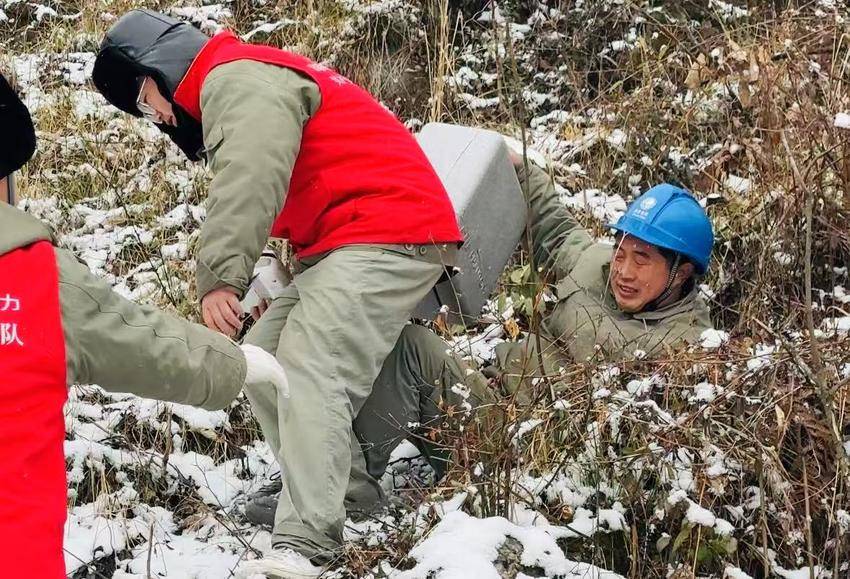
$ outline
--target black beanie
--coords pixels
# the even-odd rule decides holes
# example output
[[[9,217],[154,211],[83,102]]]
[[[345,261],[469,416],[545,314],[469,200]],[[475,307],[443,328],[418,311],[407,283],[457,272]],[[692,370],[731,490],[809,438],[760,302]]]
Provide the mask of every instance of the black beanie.
[[[0,127],[2,127],[2,137],[0,137],[0,180],[18,170],[31,158],[35,151],[36,143],[35,131],[29,112],[26,107],[4,77],[0,74]]]

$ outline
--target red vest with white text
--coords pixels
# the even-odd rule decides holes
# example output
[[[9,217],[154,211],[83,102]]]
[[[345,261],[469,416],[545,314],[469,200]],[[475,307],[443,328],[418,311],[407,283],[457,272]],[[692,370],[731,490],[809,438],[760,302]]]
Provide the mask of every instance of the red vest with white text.
[[[322,104],[304,127],[300,149],[292,175],[283,210],[274,223],[270,235],[289,239],[300,258],[318,254],[345,245],[366,243],[397,244],[408,243],[419,244],[461,242],[463,238],[458,226],[454,210],[443,185],[416,141],[396,117],[364,90],[333,70],[301,56],[271,47],[243,43],[230,32],[223,32],[212,38],[198,54],[174,95],[175,103],[201,122],[200,94],[206,75],[217,66],[237,60],[252,60],[289,68],[308,76],[319,86]]]
[[[53,246],[45,240],[0,256],[0,576],[34,579],[59,579],[65,577],[63,546],[63,532],[66,515],[67,488],[63,445],[65,436],[63,405],[67,397],[65,345],[60,310],[57,267]]]

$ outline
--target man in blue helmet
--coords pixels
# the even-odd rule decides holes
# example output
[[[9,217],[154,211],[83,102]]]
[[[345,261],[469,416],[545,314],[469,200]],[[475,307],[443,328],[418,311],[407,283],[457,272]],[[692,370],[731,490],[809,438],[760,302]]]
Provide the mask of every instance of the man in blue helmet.
[[[555,377],[553,386],[557,391],[560,372],[579,362],[601,363],[662,354],[668,349],[698,341],[702,333],[712,327],[708,306],[700,297],[696,281],[707,270],[713,243],[712,224],[695,198],[681,188],[666,184],[653,187],[633,202],[623,216],[609,227],[615,232],[615,244],[597,242],[565,208],[547,171],[530,163],[527,171],[518,155],[513,159],[521,183],[528,196],[529,222],[534,265],[540,268],[558,299],[542,320],[540,336],[541,356],[537,354],[538,338],[502,343],[496,349],[494,363],[479,373],[452,352],[440,336],[420,325],[407,325],[384,363],[370,396],[354,421],[354,429],[361,443],[369,474],[378,480],[386,470],[391,451],[406,437],[419,448],[441,478],[449,458],[434,426],[445,423],[448,408],[454,408],[453,416],[465,416],[461,409],[489,405],[504,396],[512,396],[523,405],[548,392],[550,382],[537,380],[540,376]],[[470,414],[482,423],[478,429],[482,436],[499,432],[500,413],[484,410]],[[255,499],[251,516],[258,522],[273,517],[276,500],[272,494]]]
[[[420,326],[407,326],[374,385],[373,395],[358,416],[354,426],[364,444],[369,472],[378,477],[386,467],[390,451],[406,436],[420,448],[440,475],[447,457],[432,440],[429,425],[440,424],[446,419],[440,408],[482,404],[513,393],[520,404],[533,400],[548,383],[534,379],[543,375],[557,379],[562,370],[578,362],[598,363],[663,354],[666,350],[697,341],[705,330],[712,328],[708,307],[699,295],[696,281],[708,268],[714,235],[708,216],[691,193],[667,183],[653,187],[635,200],[617,222],[607,226],[615,232],[615,244],[597,242],[575,219],[560,200],[549,174],[532,164],[526,172],[521,158],[514,158],[518,175],[528,193],[529,217],[534,265],[543,269],[546,279],[553,284],[557,302],[542,320],[540,342],[543,356],[537,356],[537,338],[498,345],[494,364],[480,373],[468,368],[464,360],[447,352],[447,345],[439,336]],[[416,433],[402,425],[420,424]],[[497,429],[486,426],[479,431],[484,435]]]

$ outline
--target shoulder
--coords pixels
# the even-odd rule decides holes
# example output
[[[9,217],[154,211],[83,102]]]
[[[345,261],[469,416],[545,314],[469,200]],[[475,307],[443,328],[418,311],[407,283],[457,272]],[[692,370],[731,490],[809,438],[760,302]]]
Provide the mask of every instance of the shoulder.
[[[612,253],[612,246],[605,243],[597,242],[590,245],[582,251],[578,258],[572,271],[572,275],[583,286],[587,289],[603,288],[607,285],[608,271],[610,265]]]
[[[263,97],[271,102],[285,95],[290,95],[298,100],[310,114],[314,113],[321,101],[321,92],[317,83],[307,75],[281,65],[273,64],[247,59],[240,59],[217,66],[209,73],[204,81],[201,91],[202,108],[212,101],[226,101],[231,102],[236,99]]]
[[[38,241],[47,241],[54,242],[52,233],[46,225],[34,217],[16,208],[0,202],[0,222],[4,223],[4,227],[0,232],[0,255],[15,249],[29,245]]]

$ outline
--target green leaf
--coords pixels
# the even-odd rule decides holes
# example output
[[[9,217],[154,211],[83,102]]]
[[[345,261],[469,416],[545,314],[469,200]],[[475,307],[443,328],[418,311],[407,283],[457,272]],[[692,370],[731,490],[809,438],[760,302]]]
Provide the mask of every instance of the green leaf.
[[[688,539],[691,533],[692,528],[689,524],[685,524],[680,531],[674,540],[672,548],[673,552],[678,552],[682,546],[684,542]]]
[[[509,276],[512,283],[519,285],[525,280],[530,268],[528,264],[512,271]]]
[[[716,555],[715,551],[710,544],[706,543],[702,543],[699,547],[697,551],[696,557],[697,563],[705,563],[711,561]]]

